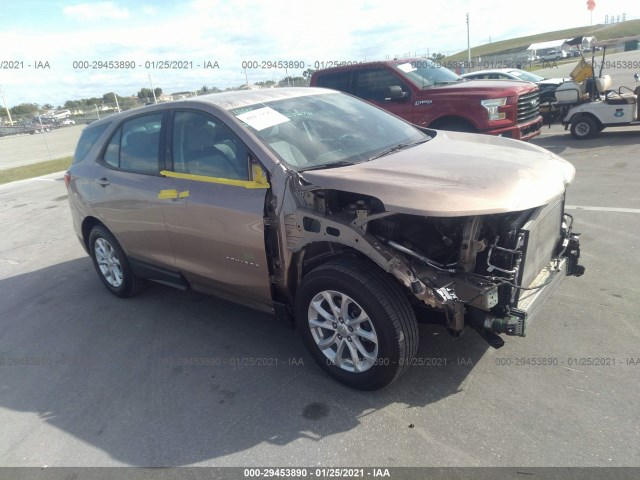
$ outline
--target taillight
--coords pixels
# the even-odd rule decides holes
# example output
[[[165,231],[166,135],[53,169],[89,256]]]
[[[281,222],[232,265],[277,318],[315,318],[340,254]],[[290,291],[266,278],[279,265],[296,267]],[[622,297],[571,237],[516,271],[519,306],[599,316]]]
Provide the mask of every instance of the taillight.
[[[69,189],[71,176],[69,171],[66,171],[64,175],[64,182],[67,189]]]

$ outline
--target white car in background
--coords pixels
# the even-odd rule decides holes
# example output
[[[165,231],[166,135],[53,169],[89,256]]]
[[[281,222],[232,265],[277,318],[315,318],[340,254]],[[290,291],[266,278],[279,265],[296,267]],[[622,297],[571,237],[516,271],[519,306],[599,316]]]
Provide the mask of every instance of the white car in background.
[[[537,84],[540,90],[540,102],[543,103],[550,101],[555,101],[554,94],[559,85],[566,81],[572,80],[569,78],[546,78],[523,70],[511,68],[484,70],[468,73],[460,76],[466,79],[479,80],[514,80],[527,81]]]
[[[65,126],[71,125],[75,125],[75,121],[67,118],[60,123]]]
[[[541,56],[540,59],[541,62],[550,61],[556,61],[562,59],[567,58],[567,52],[563,50],[553,50]]]

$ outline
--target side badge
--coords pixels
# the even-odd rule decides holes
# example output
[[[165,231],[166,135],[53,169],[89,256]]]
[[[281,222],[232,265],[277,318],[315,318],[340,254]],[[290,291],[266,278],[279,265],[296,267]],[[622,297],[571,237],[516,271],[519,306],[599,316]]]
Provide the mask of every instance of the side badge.
[[[415,102],[415,106],[423,105],[427,105],[432,104],[432,100],[418,100]]]

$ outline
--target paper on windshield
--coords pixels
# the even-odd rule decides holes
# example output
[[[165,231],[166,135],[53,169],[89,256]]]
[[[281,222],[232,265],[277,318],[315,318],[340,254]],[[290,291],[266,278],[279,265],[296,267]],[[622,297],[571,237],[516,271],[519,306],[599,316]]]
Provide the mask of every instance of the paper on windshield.
[[[404,64],[400,64],[396,67],[406,73],[407,73],[417,70],[410,64],[412,63],[402,63]]]
[[[237,118],[256,130],[260,131],[273,126],[289,121],[289,119],[284,115],[269,107],[264,107],[238,115]]]

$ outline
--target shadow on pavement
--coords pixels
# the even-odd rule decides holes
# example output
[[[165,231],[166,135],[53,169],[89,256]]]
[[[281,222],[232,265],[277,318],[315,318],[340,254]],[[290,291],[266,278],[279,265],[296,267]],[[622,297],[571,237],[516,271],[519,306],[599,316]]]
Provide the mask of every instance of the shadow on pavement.
[[[550,133],[556,133],[555,129],[550,131],[546,125],[542,129],[543,134],[531,140],[531,143],[540,146],[549,150],[556,154],[560,154],[569,148],[580,150],[587,150],[597,148],[608,147],[612,145],[619,146],[630,146],[637,145],[640,140],[640,129],[636,127],[629,127],[625,130],[615,130],[606,129],[593,139],[581,140],[574,139],[570,134],[568,130],[558,135],[544,135],[545,132]]]
[[[299,439],[316,440],[356,428],[364,416],[394,403],[405,404],[408,419],[412,410],[455,394],[489,346],[472,331],[456,340],[439,327],[421,324],[420,358],[444,358],[446,366],[412,366],[405,376],[385,390],[367,393],[350,390],[325,375],[308,356],[296,332],[268,316],[214,298],[154,285],[139,297],[123,301],[110,295],[99,281],[88,258],[81,258],[0,281],[0,318],[4,319],[0,337],[0,407],[14,411],[35,413],[44,421],[103,451],[119,462],[140,466],[183,465],[222,457],[264,443],[284,445]],[[5,425],[0,428],[6,441],[12,445],[13,433]],[[22,439],[24,431],[16,433]]]

